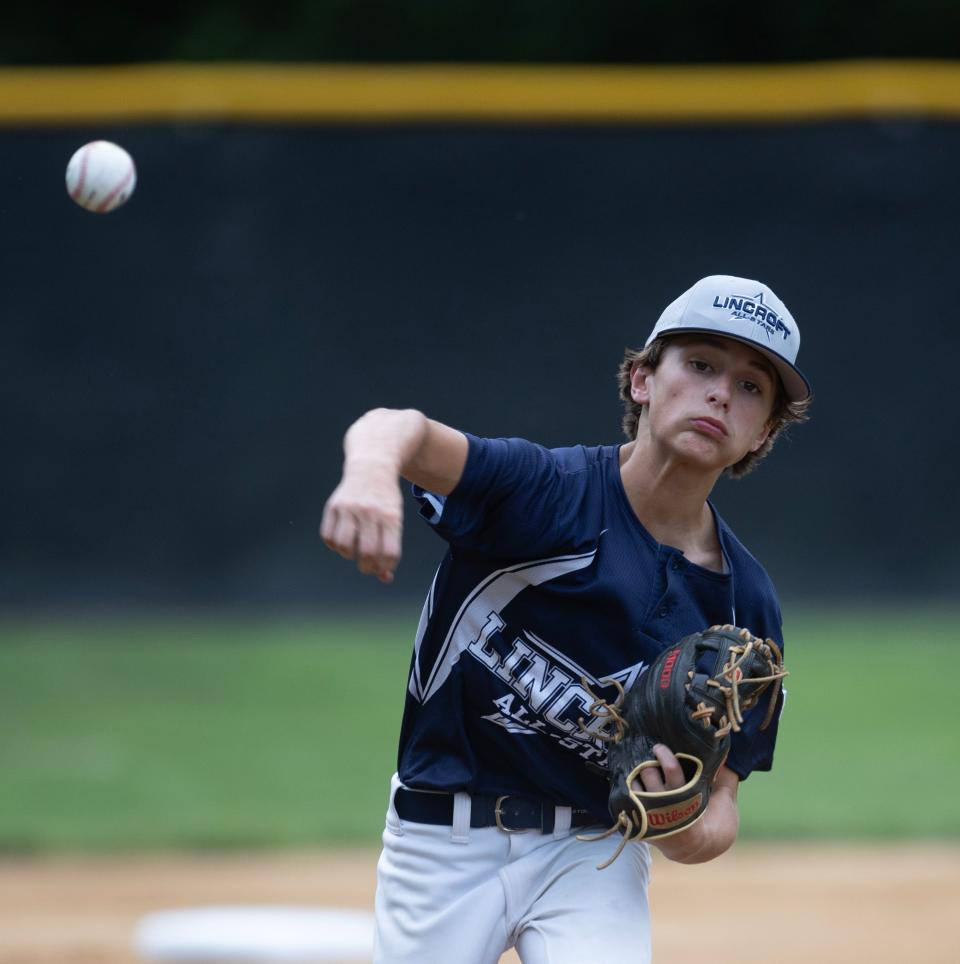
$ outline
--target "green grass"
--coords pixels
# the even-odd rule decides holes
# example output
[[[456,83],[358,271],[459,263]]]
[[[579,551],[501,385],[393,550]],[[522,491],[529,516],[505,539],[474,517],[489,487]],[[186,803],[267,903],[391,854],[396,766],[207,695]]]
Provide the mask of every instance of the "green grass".
[[[815,610],[802,612],[787,625],[788,698],[781,722],[773,773],[752,775],[740,790],[743,833],[751,836],[924,837],[960,835],[960,729],[954,709],[953,659],[958,655],[957,613],[946,610],[885,611]]]
[[[414,617],[394,623],[330,624],[211,621],[124,622],[3,626],[0,639],[0,849],[8,850],[185,846],[293,845],[327,841],[373,841],[382,823],[389,777],[393,769]]]
[[[381,828],[388,778],[395,765],[396,743],[416,613],[359,622],[205,619],[8,622],[0,625],[0,851],[189,847],[290,846],[376,842]],[[741,789],[742,837],[887,836],[960,836],[960,729],[952,716],[950,669],[955,647],[955,612],[882,616],[807,610],[794,617],[788,628],[789,695],[773,774],[754,774]]]

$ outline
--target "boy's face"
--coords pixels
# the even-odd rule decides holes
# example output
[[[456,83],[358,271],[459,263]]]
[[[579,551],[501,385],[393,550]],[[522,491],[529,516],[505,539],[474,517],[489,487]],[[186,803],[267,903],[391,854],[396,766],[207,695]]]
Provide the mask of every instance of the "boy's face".
[[[740,342],[720,337],[690,334],[669,338],[656,371],[638,367],[634,370],[631,383],[633,401],[646,405],[646,417],[652,437],[660,444],[665,445],[677,456],[712,470],[721,470],[760,448],[767,437],[778,385],[778,377],[774,368],[760,353]]]

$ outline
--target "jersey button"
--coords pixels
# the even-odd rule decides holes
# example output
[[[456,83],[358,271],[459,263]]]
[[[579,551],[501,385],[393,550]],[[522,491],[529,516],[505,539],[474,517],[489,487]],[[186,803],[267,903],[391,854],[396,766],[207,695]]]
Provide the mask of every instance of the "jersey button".
[[[667,616],[669,611],[667,607],[662,607],[659,612],[659,616],[662,618]]]

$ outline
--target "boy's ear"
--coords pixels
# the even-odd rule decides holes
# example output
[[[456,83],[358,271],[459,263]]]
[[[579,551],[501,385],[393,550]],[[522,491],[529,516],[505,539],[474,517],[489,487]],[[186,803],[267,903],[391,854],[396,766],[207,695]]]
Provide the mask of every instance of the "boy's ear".
[[[765,425],[762,431],[756,438],[753,444],[750,448],[750,453],[756,453],[763,445],[769,436],[772,429],[772,423],[768,421]]]
[[[632,367],[630,376],[631,398],[636,404],[644,405],[649,402],[649,378],[653,373],[649,367],[638,362],[634,362]]]

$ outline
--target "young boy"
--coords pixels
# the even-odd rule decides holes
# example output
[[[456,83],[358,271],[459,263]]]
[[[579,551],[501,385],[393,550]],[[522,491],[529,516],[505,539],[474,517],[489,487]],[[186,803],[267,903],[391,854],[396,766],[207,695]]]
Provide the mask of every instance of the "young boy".
[[[707,498],[724,471],[738,478],[757,464],[787,423],[804,419],[811,391],[795,364],[800,337],[792,315],[765,284],[728,275],[703,278],[665,309],[641,352],[628,352],[619,371],[627,444],[550,450],[520,439],[477,439],[412,411],[374,410],[355,421],[346,434],[343,478],[325,507],[321,531],[327,546],[388,583],[401,556],[402,478],[412,482],[424,516],[449,545],[424,604],[415,642],[399,749],[378,870],[377,961],[494,963],[512,945],[526,964],[572,964],[611,959],[649,961],[648,844],[634,842],[610,867],[598,871],[619,840],[578,841],[580,828],[609,826],[604,744],[588,711],[595,694],[614,700],[614,679],[627,690],[667,645],[714,624],[732,623],[783,645],[779,605],[769,577],[717,514]],[[738,783],[754,770],[771,769],[777,722],[761,733],[755,711],[734,739],[702,821],[654,844],[670,859],[687,863],[708,861],[731,847],[738,830]],[[681,766],[668,746],[654,748],[661,768],[642,772],[648,791],[683,785]]]

